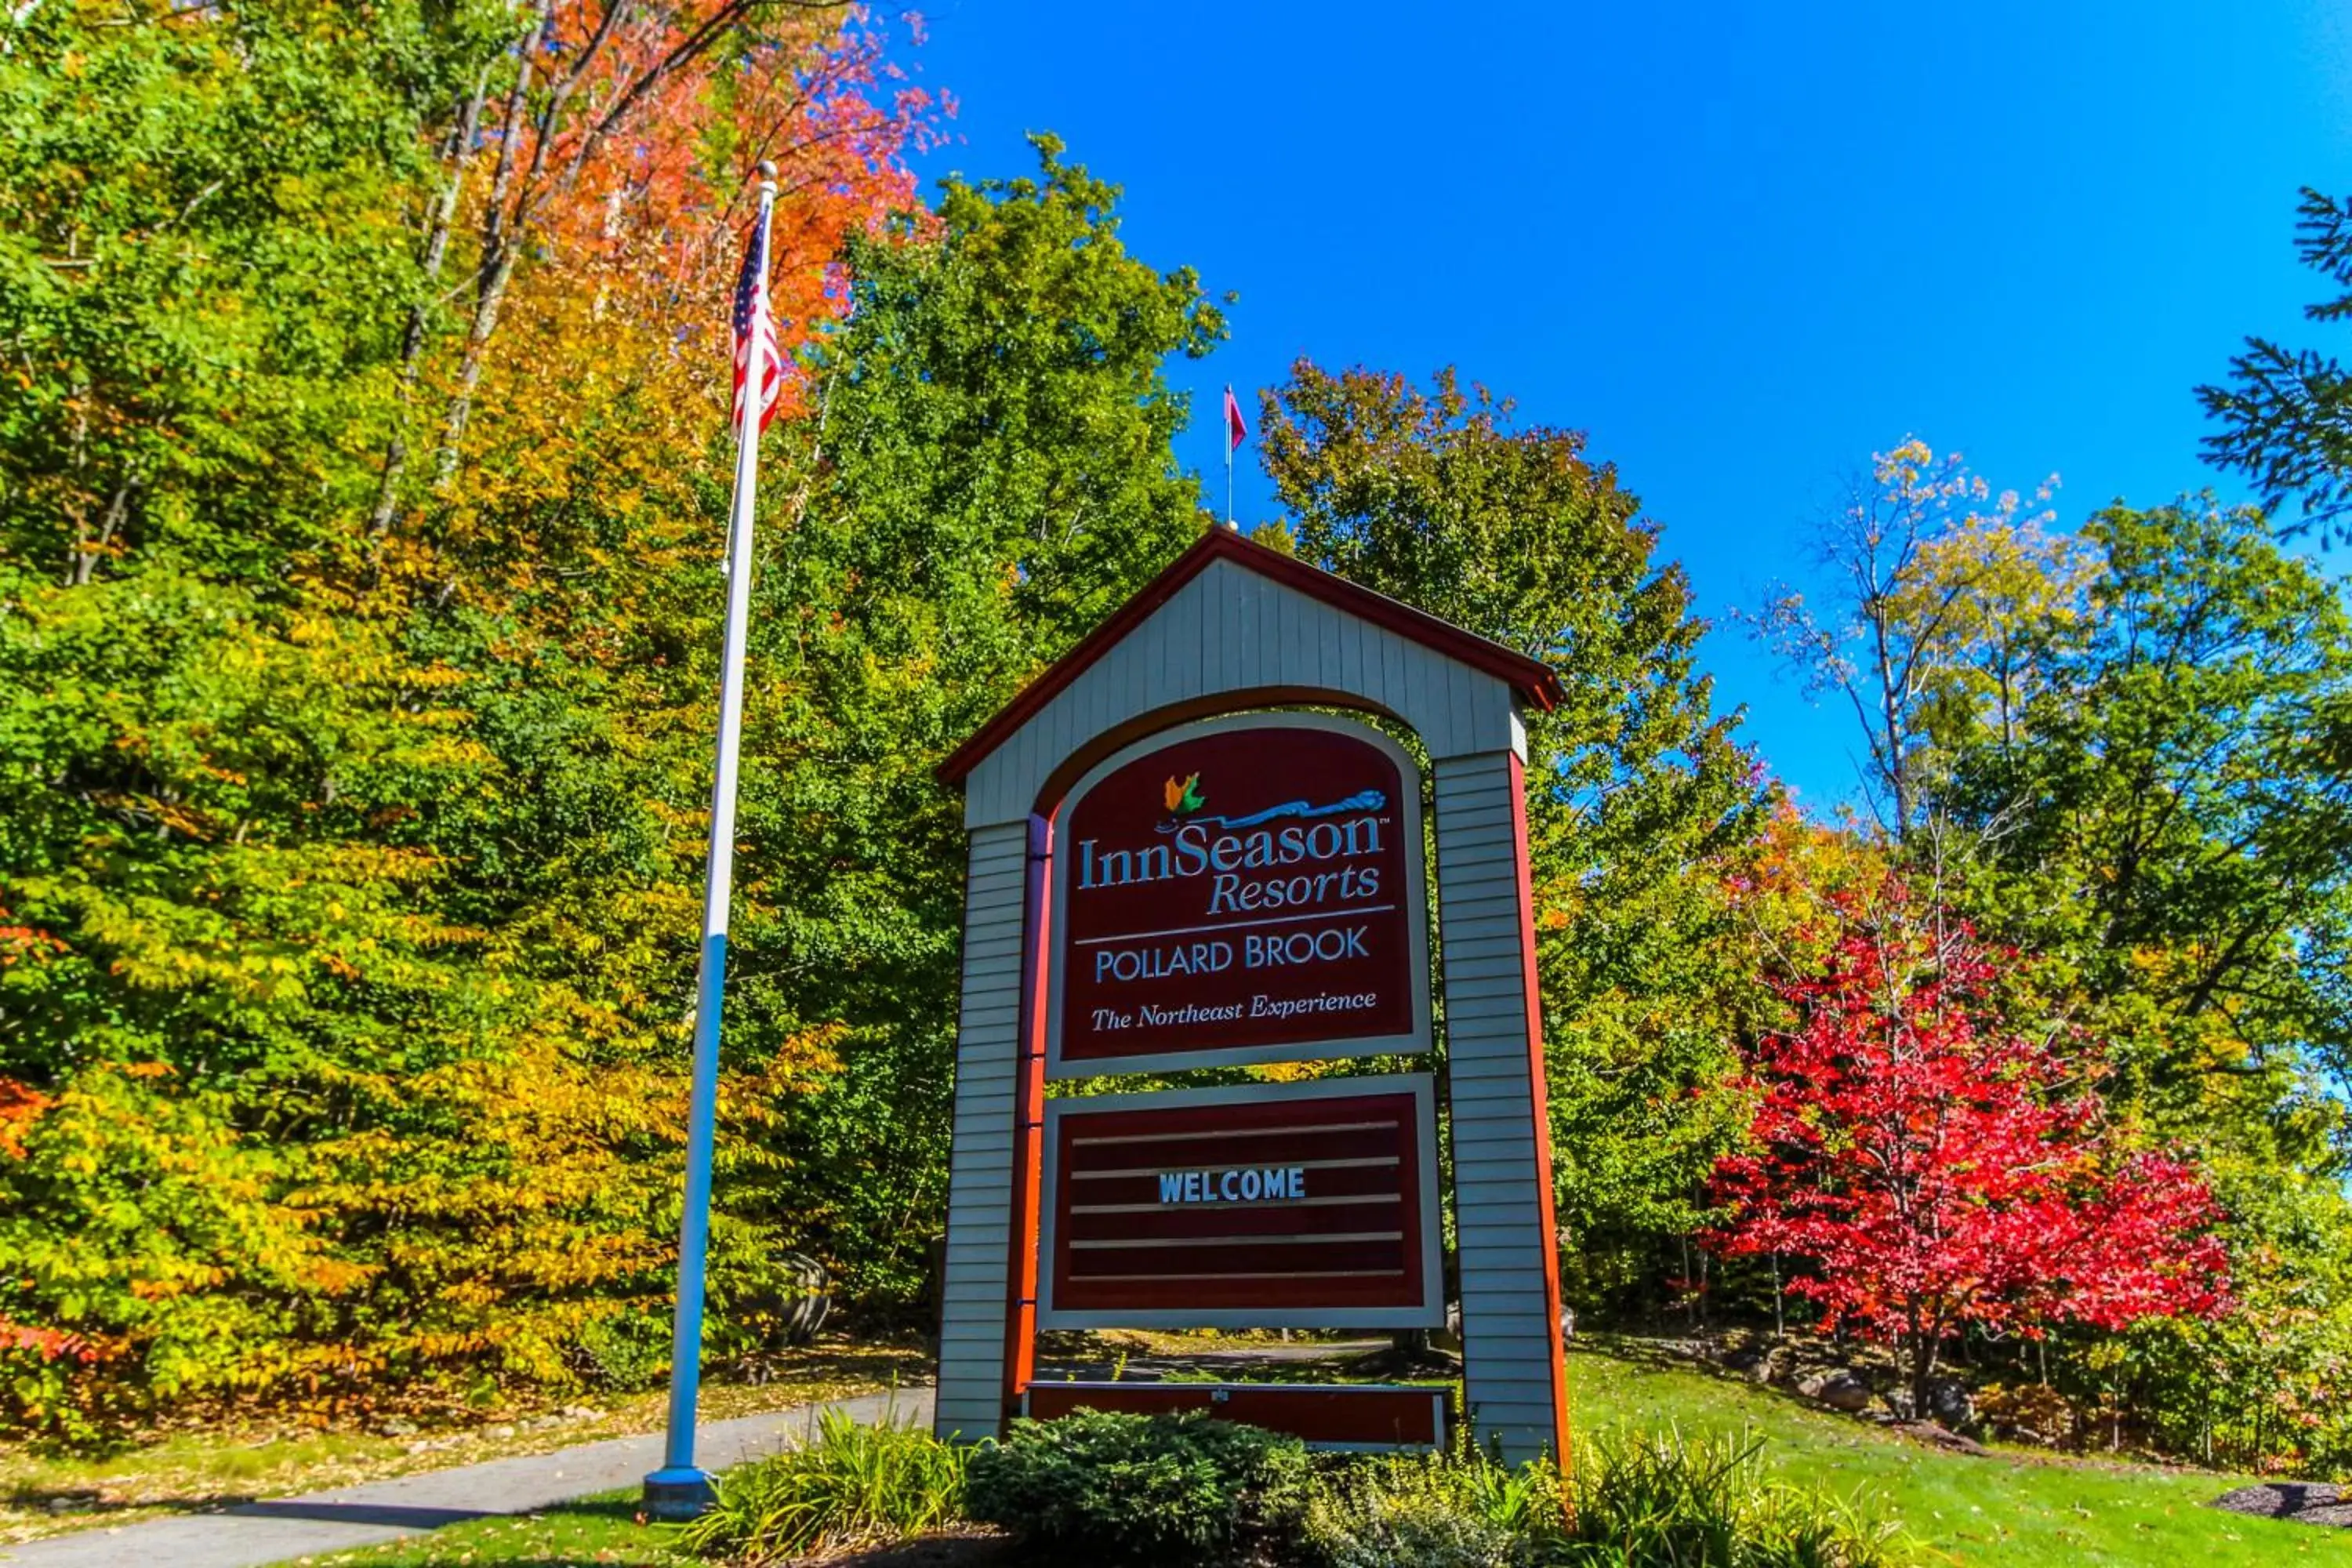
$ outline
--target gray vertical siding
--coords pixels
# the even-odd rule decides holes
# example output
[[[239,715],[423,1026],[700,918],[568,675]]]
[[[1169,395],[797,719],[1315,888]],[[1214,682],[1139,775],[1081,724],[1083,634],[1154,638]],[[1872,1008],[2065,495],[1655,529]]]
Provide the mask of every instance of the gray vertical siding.
[[[970,836],[947,1249],[942,1289],[940,1378],[935,1407],[935,1431],[943,1437],[961,1433],[968,1441],[997,1433],[1003,1405],[1004,1343],[1013,1191],[1014,1100],[1018,1065],[1027,833],[1026,821],[976,829]]]
[[[1108,728],[1139,715],[1219,691],[1283,686],[1350,692],[1378,704],[1412,725],[1433,756],[1502,751],[1514,745],[1514,696],[1506,683],[1424,646],[1223,560],[1211,564],[1079,676],[975,768],[966,783],[968,827],[1025,820],[1047,778],[1073,754]]]
[[[1441,936],[1466,1396],[1481,1444],[1497,1440],[1511,1461],[1533,1458],[1556,1442],[1554,1364],[1560,1331],[1545,1282],[1546,1252],[1555,1242],[1542,1226],[1538,1194],[1549,1178],[1536,1142],[1528,1009],[1521,952],[1524,930],[1512,795],[1511,752],[1439,759],[1434,769]]]

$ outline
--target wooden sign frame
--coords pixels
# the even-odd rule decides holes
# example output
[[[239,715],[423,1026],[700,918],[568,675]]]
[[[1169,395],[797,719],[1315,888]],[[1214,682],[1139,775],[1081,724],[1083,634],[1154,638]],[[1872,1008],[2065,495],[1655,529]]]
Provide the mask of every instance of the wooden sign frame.
[[[1464,1349],[1464,1404],[1475,1443],[1511,1462],[1568,1455],[1567,1384],[1526,806],[1528,744],[1523,709],[1552,709],[1566,692],[1545,664],[1223,529],[1213,529],[1044,673],[940,765],[940,780],[963,792],[968,859],[935,1431],[968,1442],[996,1435],[1023,1410],[1034,1381],[1052,948],[1060,881],[1055,822],[1075,786],[1112,755],[1202,720],[1278,710],[1334,709],[1379,715],[1407,726],[1426,752],[1433,812],[1455,1267]]]

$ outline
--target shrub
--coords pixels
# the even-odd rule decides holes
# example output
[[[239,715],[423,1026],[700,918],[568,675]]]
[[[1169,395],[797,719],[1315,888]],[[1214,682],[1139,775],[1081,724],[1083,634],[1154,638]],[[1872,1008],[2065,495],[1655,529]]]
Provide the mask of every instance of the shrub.
[[[649,1311],[627,1311],[584,1323],[577,1333],[572,1363],[573,1371],[584,1384],[616,1392],[632,1392],[655,1386],[667,1377],[673,1349],[671,1327],[667,1315]]]
[[[1397,1457],[1340,1469],[1322,1477],[1307,1509],[1304,1539],[1307,1559],[1326,1568],[1507,1568],[1536,1561],[1540,1551],[1561,1537],[1558,1472],[1532,1465],[1512,1472],[1467,1450],[1449,1460],[1439,1456]]]
[[[1230,1561],[1256,1540],[1294,1530],[1306,1503],[1307,1463],[1297,1440],[1193,1414],[1140,1416],[1086,1411],[1054,1422],[1018,1421],[1002,1444],[984,1446],[971,1457],[966,1503],[972,1518],[1022,1531],[1031,1542],[1076,1563],[1187,1568]]]
[[[1587,1444],[1574,1466],[1570,1533],[1543,1560],[1570,1568],[1886,1568],[1895,1528],[1877,1520],[1864,1503],[1767,1479],[1758,1459],[1760,1442],[1719,1436],[1689,1442],[1673,1432],[1601,1439]]]
[[[820,1412],[813,1436],[802,1447],[727,1472],[719,1479],[716,1507],[684,1528],[679,1543],[700,1554],[762,1562],[832,1547],[878,1544],[954,1522],[961,1506],[965,1452],[922,1431],[885,1422],[868,1426],[836,1408]]]

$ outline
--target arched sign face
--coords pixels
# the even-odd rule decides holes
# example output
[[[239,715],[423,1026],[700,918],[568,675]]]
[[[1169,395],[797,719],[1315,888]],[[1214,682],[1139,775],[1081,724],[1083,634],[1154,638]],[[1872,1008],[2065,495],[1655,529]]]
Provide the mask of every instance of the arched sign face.
[[[1213,721],[1167,733],[1114,756],[1081,780],[1057,820],[1047,1071],[1055,1078],[1428,1049],[1429,1030],[1419,774],[1402,749],[1363,724],[1305,714]]]

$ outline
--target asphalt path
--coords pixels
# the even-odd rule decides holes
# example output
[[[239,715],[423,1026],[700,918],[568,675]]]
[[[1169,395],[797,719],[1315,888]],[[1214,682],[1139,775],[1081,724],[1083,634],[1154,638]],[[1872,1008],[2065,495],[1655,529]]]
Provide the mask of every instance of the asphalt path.
[[[215,1511],[163,1517],[112,1528],[100,1526],[0,1550],[0,1566],[23,1568],[253,1568],[396,1540],[467,1520],[529,1513],[577,1499],[635,1485],[661,1463],[663,1437],[650,1434],[592,1443],[541,1455],[506,1458],[322,1491],[259,1500]],[[698,1433],[698,1459],[713,1470],[775,1453],[798,1443],[824,1408],[843,1408],[862,1423],[929,1424],[932,1391],[916,1388],[706,1423]]]

